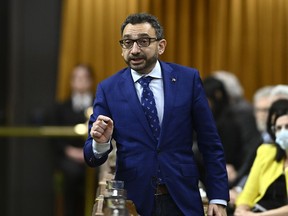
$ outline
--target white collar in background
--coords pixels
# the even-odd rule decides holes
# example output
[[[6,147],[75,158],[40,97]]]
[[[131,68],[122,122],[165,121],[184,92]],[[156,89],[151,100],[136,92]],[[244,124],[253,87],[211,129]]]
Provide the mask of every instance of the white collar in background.
[[[74,110],[76,111],[80,111],[85,110],[92,105],[92,103],[93,97],[91,93],[86,93],[82,94],[78,93],[73,93],[72,96],[72,105]]]

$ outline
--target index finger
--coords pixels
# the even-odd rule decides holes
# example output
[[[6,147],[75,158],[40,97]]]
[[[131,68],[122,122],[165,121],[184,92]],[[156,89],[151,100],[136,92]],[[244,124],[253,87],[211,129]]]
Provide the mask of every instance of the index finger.
[[[108,117],[103,115],[99,115],[97,118],[97,120],[102,121],[104,121],[106,124],[111,123],[109,124],[113,123],[112,119]]]

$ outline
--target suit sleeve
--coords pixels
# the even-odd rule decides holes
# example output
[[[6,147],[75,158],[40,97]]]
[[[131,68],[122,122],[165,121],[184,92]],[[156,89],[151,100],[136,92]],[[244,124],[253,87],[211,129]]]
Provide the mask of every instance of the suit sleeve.
[[[108,155],[112,150],[112,145],[110,145],[110,150],[105,153],[100,157],[96,158],[94,154],[92,145],[93,141],[93,139],[90,134],[90,132],[92,125],[96,120],[99,114],[104,115],[111,117],[108,111],[108,107],[105,99],[105,95],[100,83],[97,88],[96,97],[93,104],[93,113],[90,117],[88,124],[88,137],[86,140],[83,151],[84,151],[84,158],[88,166],[94,167],[102,165],[107,160],[108,156]]]
[[[203,87],[202,82],[198,73],[197,72],[194,79],[193,98],[193,111],[192,115],[194,120],[193,119],[194,128],[197,134],[197,139],[198,147],[202,155],[205,169],[206,176],[204,184],[205,184],[206,188],[207,195],[209,199],[220,199],[229,201],[229,191],[227,174],[226,169],[226,164],[225,160],[223,147],[219,136],[217,130],[214,119],[205,94]]]

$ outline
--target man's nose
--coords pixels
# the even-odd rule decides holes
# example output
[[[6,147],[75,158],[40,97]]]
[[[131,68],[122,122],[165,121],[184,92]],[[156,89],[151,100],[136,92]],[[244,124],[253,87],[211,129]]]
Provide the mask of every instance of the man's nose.
[[[141,48],[140,47],[137,43],[135,40],[131,49],[131,53],[139,53]]]

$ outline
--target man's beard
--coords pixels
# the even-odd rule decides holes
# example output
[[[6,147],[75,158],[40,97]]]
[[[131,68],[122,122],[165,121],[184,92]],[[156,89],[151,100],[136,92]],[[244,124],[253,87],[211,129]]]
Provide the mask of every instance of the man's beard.
[[[158,59],[158,55],[156,53],[154,56],[149,59],[146,58],[146,56],[134,56],[136,57],[144,59],[143,63],[138,65],[134,65],[130,63],[130,62],[132,58],[129,57],[128,60],[125,60],[126,64],[132,69],[139,73],[143,74],[147,74],[152,71]]]

